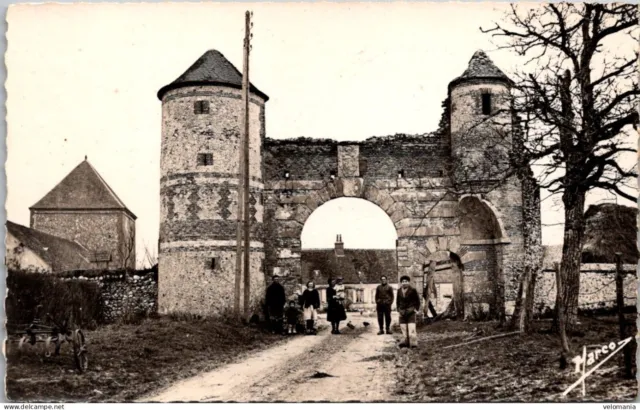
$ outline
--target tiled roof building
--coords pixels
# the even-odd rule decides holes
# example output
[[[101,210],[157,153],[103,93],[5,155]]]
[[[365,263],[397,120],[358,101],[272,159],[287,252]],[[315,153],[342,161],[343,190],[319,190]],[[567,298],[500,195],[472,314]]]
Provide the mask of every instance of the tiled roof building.
[[[77,243],[11,222],[7,220],[7,265],[12,268],[21,268],[27,270],[36,270],[48,272],[88,269],[94,268],[96,265],[90,262],[92,256],[88,250]]]
[[[379,284],[381,275],[386,275],[390,282],[395,282],[397,275],[397,261],[395,249],[345,249],[339,234],[334,249],[305,249],[301,251],[302,283],[312,280],[318,285],[326,285],[329,278],[342,277],[345,284]]]

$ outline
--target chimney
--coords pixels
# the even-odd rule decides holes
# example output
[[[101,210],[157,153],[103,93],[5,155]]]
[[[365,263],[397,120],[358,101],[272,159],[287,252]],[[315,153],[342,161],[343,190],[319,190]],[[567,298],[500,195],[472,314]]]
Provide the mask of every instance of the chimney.
[[[337,257],[343,257],[344,255],[344,245],[340,234],[338,234],[336,238],[335,247],[335,253]]]

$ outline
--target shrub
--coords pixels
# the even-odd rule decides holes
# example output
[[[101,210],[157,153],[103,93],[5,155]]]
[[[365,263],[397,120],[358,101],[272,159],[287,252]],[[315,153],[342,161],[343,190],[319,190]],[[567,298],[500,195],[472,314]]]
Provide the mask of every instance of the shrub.
[[[133,306],[129,305],[124,312],[117,320],[118,323],[126,325],[140,325],[145,319],[149,317],[148,313],[134,308]]]
[[[8,323],[26,324],[31,322],[37,315],[42,321],[47,321],[47,314],[60,324],[70,319],[73,314],[73,324],[87,328],[92,328],[103,321],[101,297],[98,285],[90,282],[69,280],[65,281],[50,275],[39,273],[32,273],[15,270],[9,270],[6,281],[8,291],[5,305]]]
[[[172,321],[179,322],[191,322],[201,320],[202,318],[198,315],[186,312],[171,312],[167,315]]]

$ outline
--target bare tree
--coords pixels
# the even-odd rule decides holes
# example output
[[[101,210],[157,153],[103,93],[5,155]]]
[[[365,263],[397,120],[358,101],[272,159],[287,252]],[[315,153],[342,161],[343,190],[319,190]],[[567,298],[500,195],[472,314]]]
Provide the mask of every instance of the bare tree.
[[[158,257],[157,252],[149,250],[149,245],[145,244],[144,251],[145,251],[144,260],[144,266],[147,267],[152,268],[158,264]]]
[[[124,238],[122,243],[119,248],[119,252],[121,268],[125,269],[130,268],[132,261],[135,265],[135,230],[132,225],[128,225],[124,233]]]
[[[526,160],[540,167],[540,185],[553,193],[561,193],[565,217],[563,255],[559,272],[562,289],[558,289],[557,306],[565,306],[557,311],[569,329],[576,322],[578,302],[580,262],[584,231],[584,210],[586,193],[593,189],[603,189],[635,202],[636,198],[630,183],[638,174],[631,168],[625,168],[620,162],[620,154],[636,150],[623,140],[638,122],[637,104],[638,84],[634,67],[637,60],[638,22],[636,6],[629,4],[601,4],[560,3],[556,4],[512,6],[503,23],[483,31],[505,41],[500,47],[514,50],[519,55],[529,57],[536,67],[529,72],[519,72],[514,100],[515,109],[522,114],[520,121],[524,135]]]

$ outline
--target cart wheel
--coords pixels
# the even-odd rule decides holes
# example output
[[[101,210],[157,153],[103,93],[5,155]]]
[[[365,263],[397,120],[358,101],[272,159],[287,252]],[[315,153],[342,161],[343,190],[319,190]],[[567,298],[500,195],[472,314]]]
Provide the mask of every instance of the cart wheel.
[[[88,366],[88,361],[85,336],[81,330],[76,330],[73,334],[73,342],[74,360],[77,370],[81,373],[87,370]]]

